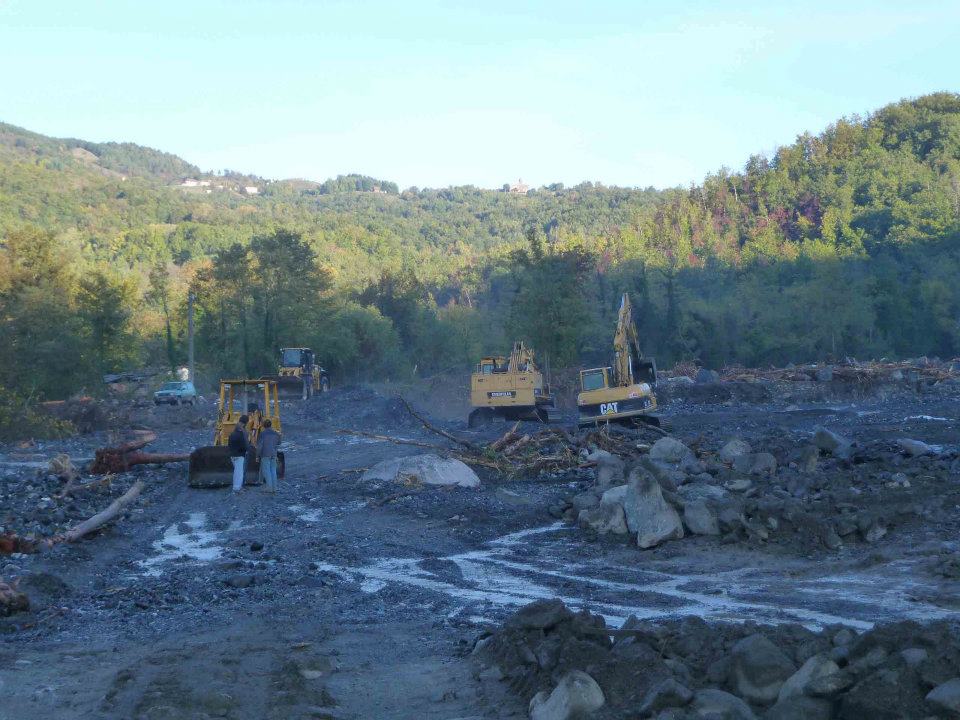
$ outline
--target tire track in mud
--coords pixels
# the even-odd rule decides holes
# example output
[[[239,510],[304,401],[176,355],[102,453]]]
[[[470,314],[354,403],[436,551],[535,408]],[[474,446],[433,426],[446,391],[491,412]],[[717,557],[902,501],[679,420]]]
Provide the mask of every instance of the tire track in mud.
[[[752,621],[768,624],[799,623],[817,629],[826,625],[841,624],[860,629],[870,628],[877,622],[910,619],[922,621],[955,616],[954,612],[914,599],[929,588],[917,580],[909,567],[900,562],[873,572],[848,572],[803,579],[788,577],[784,572],[747,567],[707,572],[678,573],[663,569],[670,561],[631,567],[612,565],[602,556],[587,562],[570,562],[574,541],[569,538],[570,526],[557,523],[502,536],[492,541],[484,549],[432,558],[388,558],[355,568],[320,562],[318,571],[334,573],[343,580],[358,583],[361,590],[374,594],[390,586],[403,586],[448,596],[452,606],[447,617],[465,617],[482,623],[495,619],[512,609],[538,599],[559,597],[570,607],[586,607],[605,616],[608,622],[618,626],[631,615],[646,619],[695,616],[714,621]]]

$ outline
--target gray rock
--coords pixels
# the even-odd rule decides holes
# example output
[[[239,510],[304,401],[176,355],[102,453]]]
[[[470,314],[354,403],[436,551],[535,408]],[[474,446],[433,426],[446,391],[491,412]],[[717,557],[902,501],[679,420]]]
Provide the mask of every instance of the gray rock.
[[[711,508],[702,500],[695,500],[686,503],[684,507],[684,523],[689,531],[693,534],[698,535],[720,535],[720,530],[718,518]]]
[[[573,614],[560,599],[552,599],[535,601],[524,606],[506,620],[504,626],[509,629],[532,630],[549,630],[562,622],[573,618]]]
[[[752,453],[752,447],[746,442],[740,439],[732,439],[725,444],[718,453],[719,459],[730,464],[738,457]]]
[[[473,488],[479,487],[480,480],[476,473],[461,461],[429,454],[423,454],[382,461],[366,471],[362,477],[362,481],[415,481],[425,485],[454,486]]]
[[[832,713],[832,703],[828,700],[802,696],[793,696],[776,702],[763,716],[763,720],[830,720]]]
[[[919,684],[902,677],[896,670],[881,669],[866,677],[847,691],[840,699],[838,717],[842,720],[902,720],[908,717],[916,717],[913,713],[903,712],[908,708],[923,708],[925,690],[921,690]]]
[[[674,707],[681,707],[689,703],[693,698],[693,692],[683,685],[672,678],[668,678],[653,687],[647,694],[640,708],[640,715],[651,715],[667,708]]]
[[[572,506],[578,514],[582,511],[594,508],[600,503],[600,496],[594,492],[588,491],[574,496],[571,501]]]
[[[697,692],[689,708],[693,717],[714,720],[757,720],[751,708],[739,698],[729,693],[716,689],[704,689]]]
[[[901,656],[908,667],[917,667],[927,659],[928,653],[926,649],[917,647],[903,649],[900,653]]]
[[[585,672],[574,670],[564,676],[552,692],[541,691],[530,701],[529,710],[531,720],[572,720],[586,717],[600,709],[605,704],[605,698],[601,689],[594,679]]]
[[[812,678],[805,687],[805,693],[812,697],[823,698],[833,698],[846,690],[853,684],[855,679],[852,673],[843,670],[834,674],[824,675]],[[833,650],[846,650],[847,646],[842,646]],[[834,657],[833,651],[830,658]]]
[[[724,500],[728,495],[727,490],[722,487],[701,482],[694,482],[682,486],[677,489],[678,495],[686,502],[713,500]]]
[[[944,712],[953,717],[960,716],[960,678],[954,678],[939,685],[929,692],[925,697],[926,701],[939,710]]]
[[[628,530],[623,507],[618,504],[610,503],[601,505],[595,508],[580,511],[578,518],[578,523],[582,528],[591,529],[600,534],[610,533],[615,534],[627,534]]]
[[[597,458],[596,477],[596,485],[602,490],[616,485],[623,484],[625,480],[625,468],[624,461],[619,457],[609,453],[605,453]]]
[[[720,382],[720,377],[718,372],[714,370],[710,370],[705,368],[700,368],[696,374],[695,381],[698,384],[715,384]]]
[[[622,505],[629,485],[623,484],[611,488],[603,493],[601,500],[601,505],[607,505],[611,504],[618,505]]]
[[[832,382],[834,374],[832,366],[825,366],[817,369],[815,373],[815,377],[818,382]]]
[[[805,694],[807,686],[813,679],[838,673],[841,668],[825,654],[819,654],[811,657],[802,665],[800,669],[785,681],[778,694],[778,700],[782,701],[795,696],[801,696]]]
[[[740,455],[734,459],[733,464],[734,469],[738,472],[755,475],[772,475],[776,473],[777,465],[776,459],[772,454],[765,452]]]
[[[825,428],[818,426],[815,430],[813,438],[813,444],[822,451],[827,452],[838,458],[845,459],[850,457],[852,450],[852,445],[851,441],[844,437]]]
[[[797,669],[792,661],[775,645],[761,634],[754,634],[739,641],[734,645],[732,653],[732,678],[737,694],[749,701],[758,704],[768,704],[775,701],[784,682],[794,674]]]
[[[685,445],[681,442],[671,437],[664,437],[657,440],[651,448],[648,456],[653,460],[669,463],[679,463],[685,459],[693,456],[693,452]]]
[[[897,439],[897,445],[904,454],[911,457],[917,457],[927,455],[935,455],[939,454],[937,449],[921,441],[907,438]]]
[[[684,534],[681,520],[677,512],[664,498],[659,485],[652,475],[640,467],[636,467],[631,472],[627,490],[625,494],[623,506],[629,531],[636,534],[638,546],[645,549],[655,546],[668,540],[682,538]]]

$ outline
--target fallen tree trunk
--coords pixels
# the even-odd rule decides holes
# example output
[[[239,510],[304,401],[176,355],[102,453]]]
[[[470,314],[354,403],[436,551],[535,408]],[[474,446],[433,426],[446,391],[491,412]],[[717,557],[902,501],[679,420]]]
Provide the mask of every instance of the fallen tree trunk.
[[[90,468],[90,474],[105,474],[125,472],[132,466],[147,464],[163,464],[175,462],[183,462],[189,460],[189,454],[181,453],[153,453],[143,452],[142,448],[156,439],[156,433],[149,431],[139,431],[136,438],[115,447],[97,449],[95,458]]]
[[[104,510],[66,532],[62,539],[68,542],[74,542],[93,532],[111,522],[129,505],[137,499],[145,486],[144,481],[137,481],[125,494],[115,500]]]
[[[422,423],[427,430],[446,438],[462,446],[472,453],[479,454],[482,452],[481,448],[470,442],[457,437],[442,429],[435,427],[413,409],[406,399],[401,396],[397,396],[410,414]]]

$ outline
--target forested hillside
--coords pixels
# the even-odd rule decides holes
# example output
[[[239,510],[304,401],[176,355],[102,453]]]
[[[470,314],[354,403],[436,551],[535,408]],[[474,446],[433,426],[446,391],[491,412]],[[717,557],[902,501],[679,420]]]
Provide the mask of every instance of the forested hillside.
[[[525,337],[557,367],[606,360],[620,292],[632,292],[647,350],[663,364],[687,358],[712,366],[796,362],[844,356],[960,355],[960,95],[942,93],[889,105],[868,117],[843,119],[816,135],[803,135],[768,158],[751,156],[740,171],[719,171],[693,187],[664,190],[552,185],[523,195],[466,187],[423,191],[360,175],[342,176],[322,183],[299,180],[269,181],[239,173],[206,174],[178,157],[135,145],[54,139],[0,124],[0,372],[4,385],[39,397],[60,397],[84,387],[96,390],[99,373],[145,364],[171,366],[185,362],[185,302],[190,289],[198,296],[198,361],[213,373],[259,373],[270,367],[279,344],[311,345],[340,378],[424,375],[469,364],[482,352],[504,349],[513,337]],[[182,186],[187,178],[208,184]]]

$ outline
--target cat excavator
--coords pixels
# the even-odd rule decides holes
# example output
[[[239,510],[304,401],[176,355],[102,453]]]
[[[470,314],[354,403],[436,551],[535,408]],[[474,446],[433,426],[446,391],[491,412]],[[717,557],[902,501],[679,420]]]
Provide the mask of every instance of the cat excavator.
[[[612,366],[580,370],[580,391],[577,398],[580,427],[612,422],[624,424],[644,423],[659,426],[659,419],[652,415],[658,408],[654,390],[657,379],[655,359],[643,355],[633,317],[629,294],[623,293],[614,340],[614,357]]]

